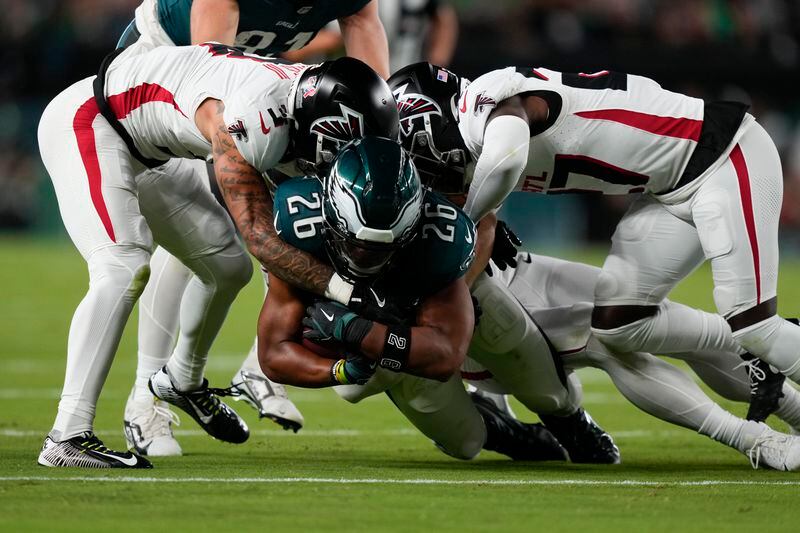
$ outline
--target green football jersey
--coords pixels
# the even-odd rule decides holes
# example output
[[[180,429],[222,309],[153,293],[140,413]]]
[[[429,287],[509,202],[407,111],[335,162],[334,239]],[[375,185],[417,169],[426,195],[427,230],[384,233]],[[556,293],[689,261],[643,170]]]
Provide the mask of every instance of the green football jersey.
[[[292,0],[239,0],[239,24],[234,45],[245,52],[266,56],[289,50],[296,50],[305,46],[326,25],[332,21],[351,15],[361,10],[370,0],[326,0],[302,3]],[[191,44],[190,29],[190,15],[192,0],[157,0],[157,15],[159,24],[174,43],[179,46]]]
[[[381,275],[388,297],[403,307],[413,307],[422,299],[441,290],[465,274],[474,259],[475,225],[458,207],[434,192],[426,191],[423,200],[423,208],[418,235],[411,243],[396,252]],[[322,233],[322,200],[323,188],[321,182],[314,178],[293,178],[281,184],[276,190],[274,199],[275,225],[276,231],[284,241],[325,261],[329,261]]]

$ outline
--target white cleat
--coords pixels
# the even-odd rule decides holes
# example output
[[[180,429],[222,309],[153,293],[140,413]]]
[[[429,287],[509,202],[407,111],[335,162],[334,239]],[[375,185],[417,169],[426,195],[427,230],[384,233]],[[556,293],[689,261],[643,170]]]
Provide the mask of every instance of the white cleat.
[[[259,412],[259,418],[269,418],[287,430],[291,429],[296,433],[304,425],[304,418],[298,409],[288,397],[285,387],[281,384],[273,382],[259,372],[240,368],[231,381],[231,388],[235,393],[234,400],[243,400]]]
[[[746,454],[750,460],[752,467],[756,469],[763,466],[782,471],[793,471],[800,470],[800,437],[788,435],[775,431],[762,423],[765,429],[754,441],[751,447],[746,450]]]
[[[130,395],[126,404],[124,419],[124,431],[128,448],[144,456],[182,456],[182,449],[173,434],[172,425],[180,426],[180,420],[176,413],[172,412],[167,404],[152,396],[148,391],[146,400],[135,400],[133,391]]]

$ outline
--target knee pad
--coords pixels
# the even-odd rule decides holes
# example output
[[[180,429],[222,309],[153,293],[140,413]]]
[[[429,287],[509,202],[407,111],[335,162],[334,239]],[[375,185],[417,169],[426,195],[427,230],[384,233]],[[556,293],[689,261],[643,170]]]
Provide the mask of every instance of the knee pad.
[[[150,253],[146,250],[132,246],[118,245],[103,248],[94,252],[88,260],[88,265],[91,285],[106,284],[113,287],[122,288],[127,292],[126,296],[132,300],[137,300],[145,288],[150,276]]]
[[[253,268],[249,255],[244,251],[239,243],[235,242],[222,250],[203,257],[187,260],[185,264],[189,267],[199,280],[205,284],[217,286],[217,290],[231,290],[237,292],[249,282],[252,276]]]
[[[491,277],[482,277],[473,289],[472,293],[477,299],[483,311],[472,339],[472,343],[482,351],[495,354],[506,353],[520,344],[526,333],[528,317],[523,308],[506,287]]]

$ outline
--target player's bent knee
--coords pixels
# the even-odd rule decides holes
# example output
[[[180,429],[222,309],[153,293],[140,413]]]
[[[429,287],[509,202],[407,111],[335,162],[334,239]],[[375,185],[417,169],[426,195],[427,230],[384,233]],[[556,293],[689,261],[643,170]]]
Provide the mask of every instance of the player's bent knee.
[[[454,458],[462,460],[471,460],[475,458],[483,448],[486,438],[486,432],[484,428],[476,428],[476,431],[462,436],[459,440],[449,440],[446,442],[440,442],[434,441],[434,444],[444,453]]]
[[[120,245],[101,249],[92,254],[88,262],[91,286],[124,291],[127,298],[131,300],[137,300],[145,288],[150,276],[150,254],[147,250],[137,247]]]

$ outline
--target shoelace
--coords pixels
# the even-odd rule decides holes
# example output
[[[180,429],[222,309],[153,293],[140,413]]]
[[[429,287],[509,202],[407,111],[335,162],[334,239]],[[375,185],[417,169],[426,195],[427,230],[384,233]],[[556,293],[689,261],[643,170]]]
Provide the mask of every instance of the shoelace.
[[[174,424],[176,426],[180,426],[180,419],[178,415],[167,407],[154,403],[151,413],[145,422],[145,425],[149,428],[156,427],[156,433],[160,435],[171,436],[170,424]]]
[[[734,367],[733,370],[744,367],[748,375],[750,382],[751,394],[755,394],[758,389],[758,385],[765,380],[767,376],[765,371],[758,365],[759,361],[758,359],[749,359],[751,360],[746,360]]]
[[[97,451],[103,453],[111,452],[112,450],[105,446],[100,439],[93,435],[91,437],[81,443],[81,447],[82,446],[88,450],[93,451]]]
[[[786,442],[786,438],[776,437],[775,435],[767,434],[758,437],[751,448],[746,451],[751,465],[754,469],[758,469],[760,463],[762,451],[762,446],[771,449],[775,447],[769,444],[778,444]]]

